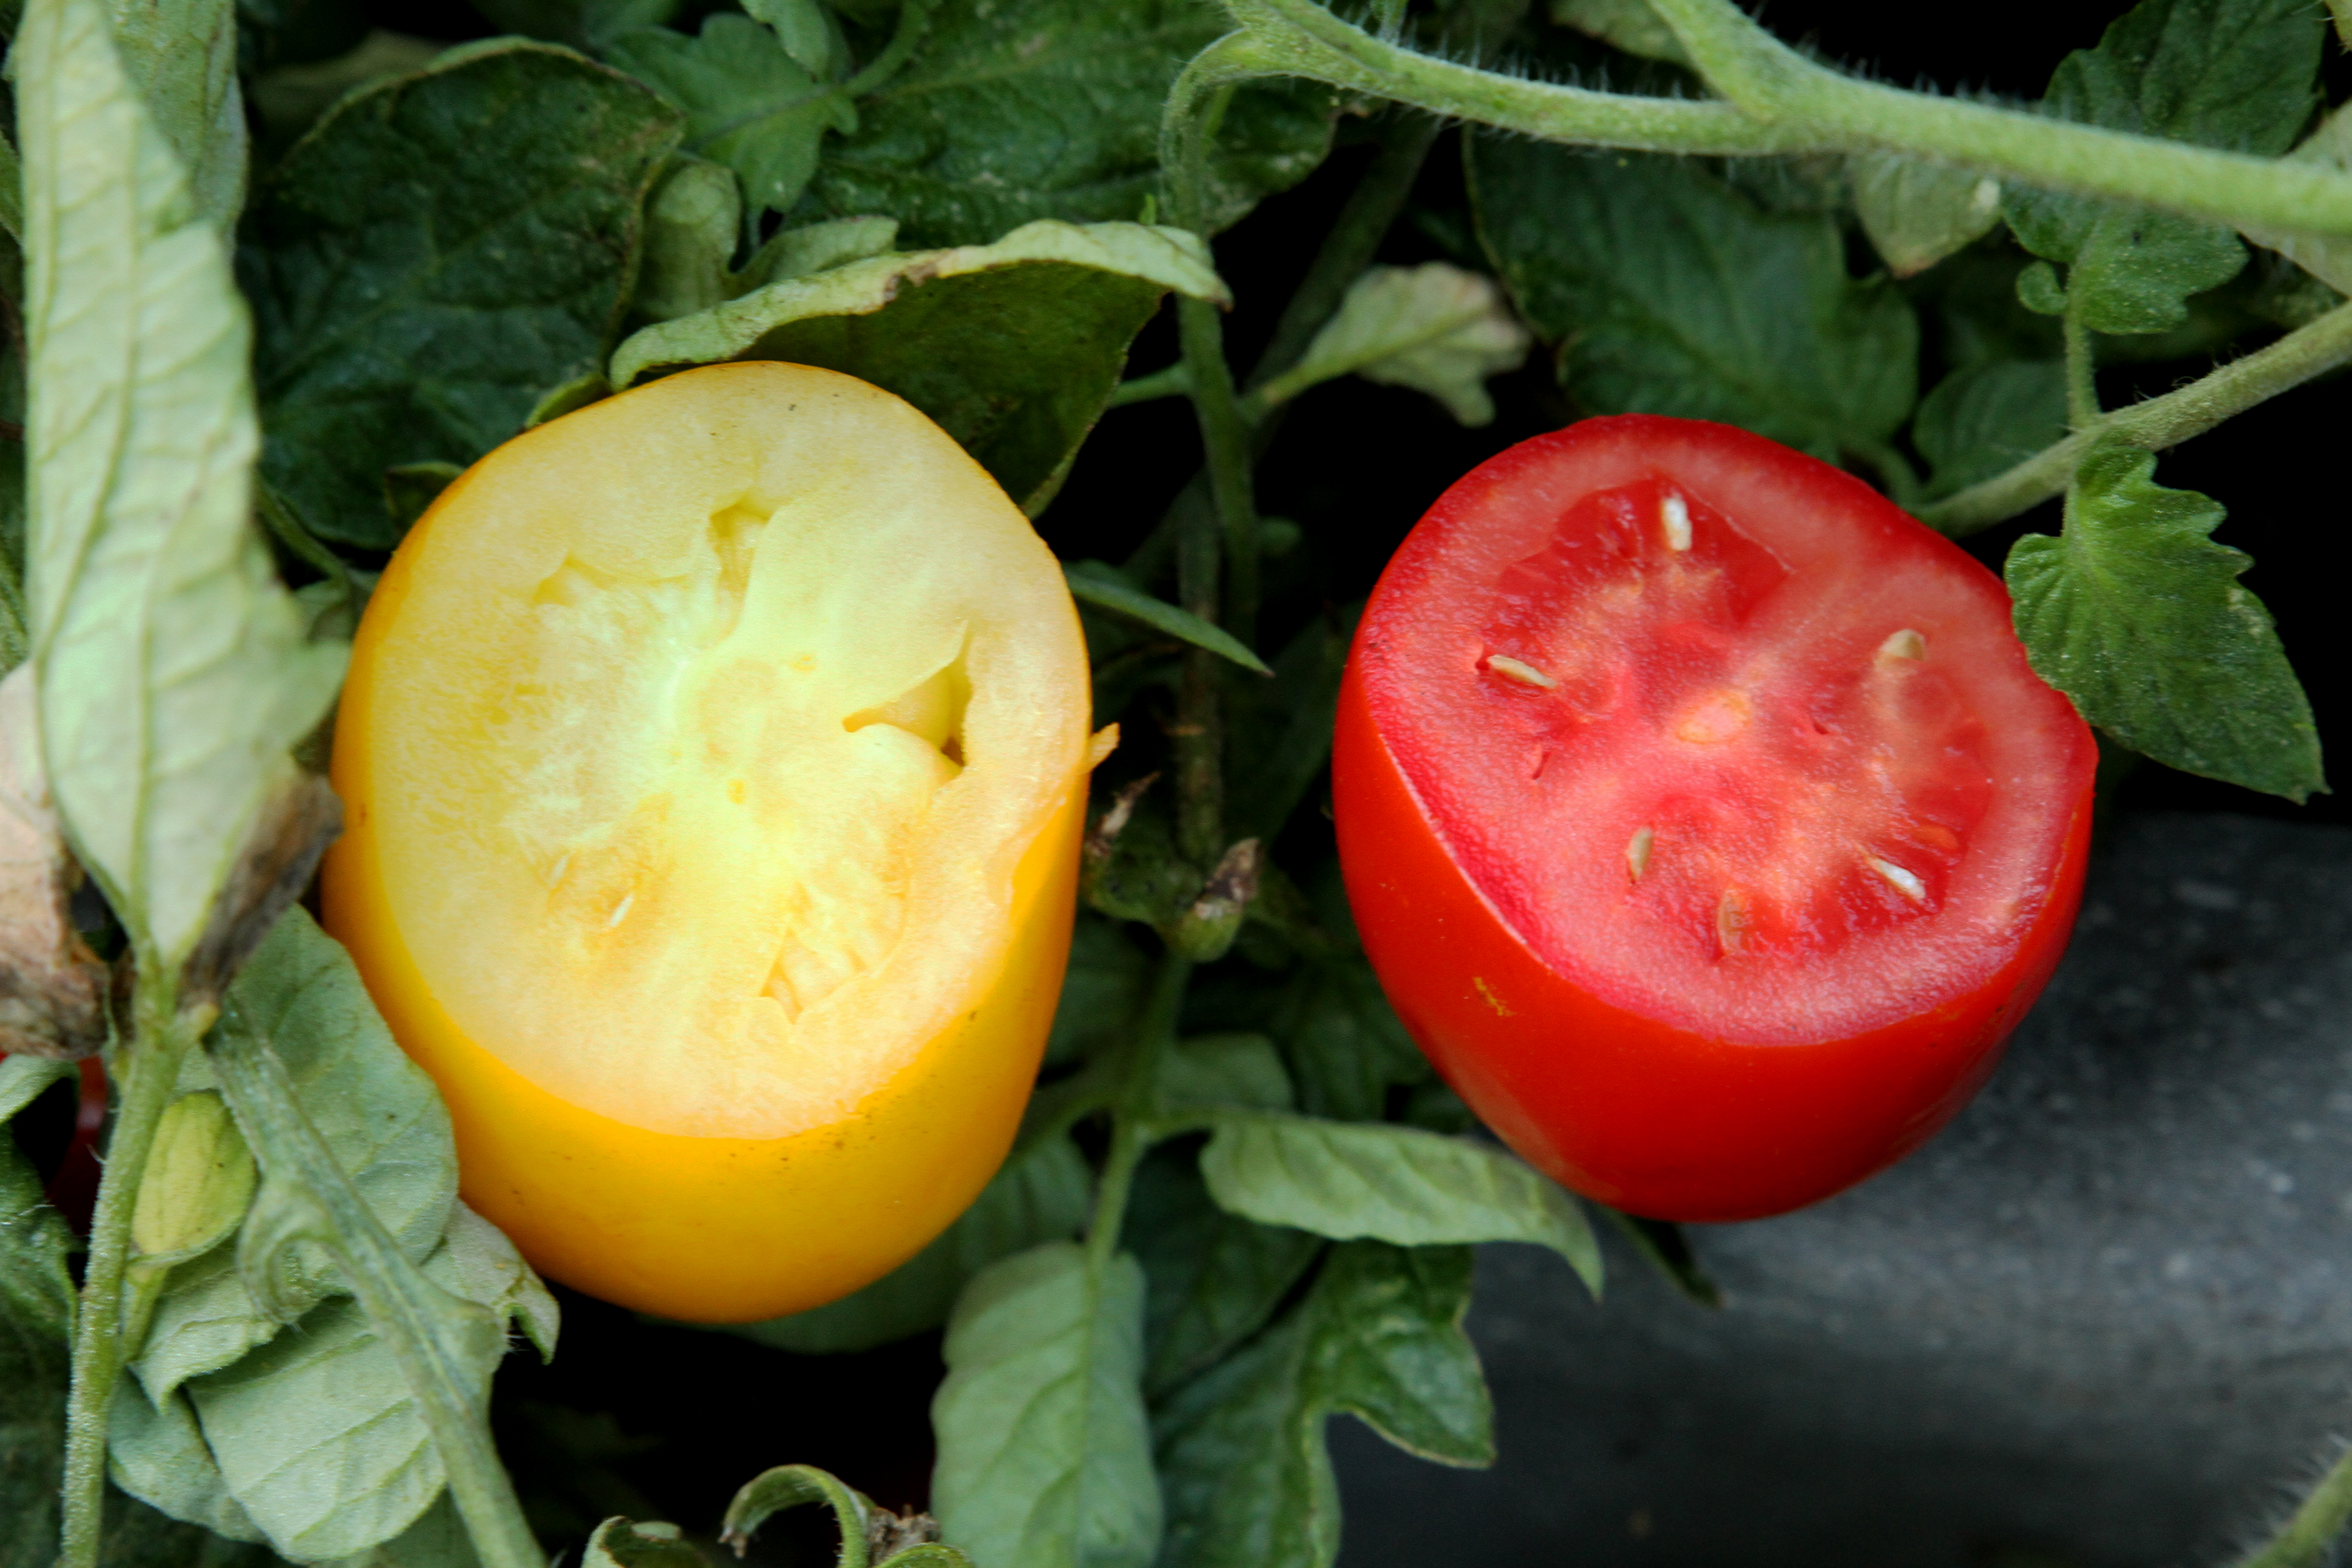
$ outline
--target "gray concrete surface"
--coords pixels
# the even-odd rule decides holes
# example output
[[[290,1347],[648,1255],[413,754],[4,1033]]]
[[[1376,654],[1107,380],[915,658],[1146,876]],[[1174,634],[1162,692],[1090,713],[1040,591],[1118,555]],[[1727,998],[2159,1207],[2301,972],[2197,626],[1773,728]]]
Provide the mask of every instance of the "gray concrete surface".
[[[1347,1514],[1343,1568],[1640,1564],[1649,1568],[2158,1568],[2222,1561],[2278,1515],[2352,1424],[2352,830],[2220,816],[2124,817],[2100,848],[2074,949],[1984,1095],[1925,1151],[1862,1187],[1794,1216],[1692,1231],[1694,1246],[1728,1299],[1719,1313],[1685,1302],[1617,1247],[1609,1300],[1594,1307],[1559,1260],[1528,1247],[1486,1248],[1471,1323],[1496,1395],[1501,1463],[1486,1473],[1447,1471],[1393,1452],[1352,1421],[1333,1424]]]

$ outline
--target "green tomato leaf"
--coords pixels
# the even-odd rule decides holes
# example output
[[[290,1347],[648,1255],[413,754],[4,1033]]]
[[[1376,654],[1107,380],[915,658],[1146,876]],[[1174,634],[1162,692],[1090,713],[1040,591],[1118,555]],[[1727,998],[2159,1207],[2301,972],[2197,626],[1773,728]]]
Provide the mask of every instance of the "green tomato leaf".
[[[736,175],[724,165],[682,154],[673,159],[647,203],[642,260],[635,302],[635,312],[656,322],[693,314],[730,298],[730,271],[741,231],[741,199]]]
[[[823,1503],[832,1510],[843,1543],[863,1540],[873,1508],[872,1501],[825,1470],[808,1465],[790,1465],[770,1468],[739,1489],[727,1509],[721,1529],[721,1542],[740,1552],[758,1528],[775,1514],[806,1503]]]
[[[182,1095],[165,1109],[151,1142],[148,1165],[134,1197],[131,1228],[133,1248],[149,1264],[177,1261],[198,1255],[233,1234],[244,1218],[256,1190],[257,1168],[219,1092],[207,1089]]]
[[[1444,405],[1458,424],[1475,427],[1490,424],[1496,413],[1484,381],[1522,364],[1530,341],[1490,279],[1441,261],[1412,268],[1374,267],[1351,284],[1338,310],[1317,334],[1297,365],[1268,382],[1259,394],[1268,406],[1280,403],[1316,384],[1352,373],[1378,384],[1402,385],[1424,392]]]
[[[355,1300],[345,1297],[315,1308],[298,1325],[230,1367],[194,1380],[186,1387],[206,1442],[231,1495],[278,1551],[297,1560],[318,1562],[350,1556],[394,1538],[416,1521],[442,1490],[446,1472],[396,1361]],[[483,1331],[467,1336],[467,1368],[486,1397],[489,1373],[503,1348],[487,1313],[475,1309]]]
[[[1428,1080],[1433,1070],[1398,1019],[1367,963],[1359,956],[1318,961],[1302,967],[1279,1013],[1276,1035],[1284,1042],[1302,1109],[1313,1115],[1346,1121],[1377,1121],[1384,1115],[1390,1088]]]
[[[31,526],[27,597],[39,685],[41,743],[52,792],[71,839],[126,927],[155,960],[175,970],[205,933],[217,895],[271,797],[293,780],[289,748],[315,724],[341,679],[343,649],[306,642],[299,610],[272,573],[266,545],[251,525],[251,463],[257,437],[246,364],[250,332],[218,233],[200,216],[188,183],[123,71],[96,0],[44,0],[28,13],[15,57],[26,182],[30,398],[26,432]]]
[[[253,105],[272,138],[284,144],[292,142],[352,89],[424,68],[447,47],[441,43],[378,29],[370,33],[350,52],[329,59],[278,66],[254,79],[249,95]]]
[[[1886,154],[1861,153],[1848,159],[1856,213],[1874,248],[1898,279],[1923,271],[1990,231],[2001,218],[2000,187],[1996,181],[1969,170],[1920,163]]]
[[[200,1526],[231,1541],[257,1543],[267,1538],[231,1492],[205,1438],[185,1389],[177,1389],[152,1403],[135,1377],[120,1381],[110,1406],[107,1432],[110,1476],[116,1487],[173,1518]]]
[[[890,251],[896,243],[897,220],[877,216],[860,216],[828,220],[779,231],[764,243],[741,272],[730,277],[727,288],[730,297],[770,283],[814,274]]]
[[[1552,23],[1578,30],[1631,54],[1696,68],[1675,33],[1646,0],[1550,0],[1548,16]]]
[[[2063,536],[2026,535],[2013,545],[2005,569],[2016,626],[2036,674],[2072,698],[2085,719],[2135,751],[2174,768],[2300,801],[2326,787],[2312,710],[2262,603],[2235,580],[2252,563],[2249,557],[2208,537],[2226,515],[2222,505],[2200,493],[2165,489],[2152,482],[2155,455],[2110,439],[2095,445],[2079,466],[2067,494]]]
[[[2063,119],[2263,156],[2285,153],[2319,102],[2315,83],[2326,24],[2318,10],[2297,0],[2144,0],[2107,27],[2097,48],[2074,51],[2054,71],[2042,107]],[[2186,299],[2229,280],[2244,263],[2243,246],[2225,226],[2021,186],[2007,192],[2006,215],[2020,240],[2037,256],[2068,266],[2067,291],[2081,320],[2094,331],[2122,334],[2163,331],[2187,320]]]
[[[49,1362],[51,1353],[60,1368],[74,1316],[76,1298],[69,1260],[80,1245],[62,1215],[47,1205],[38,1174],[17,1149],[6,1123],[52,1084],[75,1074],[68,1065],[29,1057],[11,1056],[0,1060],[0,1377],[5,1377],[14,1361]],[[0,1431],[11,1426],[0,1394]]]
[[[966,1212],[919,1253],[888,1275],[845,1298],[803,1313],[730,1328],[730,1331],[779,1349],[810,1355],[862,1351],[936,1328],[947,1321],[959,1295],[972,1278],[1001,1258],[1076,1233],[1085,1222],[1092,1188],[1091,1173],[1074,1145],[1060,1137],[1041,1141],[1006,1163]]]
[[[1200,1165],[1211,1194],[1228,1211],[1262,1224],[1289,1226],[1339,1240],[1366,1237],[1404,1247],[1517,1240],[1548,1247],[1567,1259],[1598,1295],[1602,1264],[1590,1226],[1574,1197],[1506,1151],[1491,1143],[1401,1126],[1235,1110],[1220,1114]]]
[[[1158,599],[1135,588],[1119,570],[1101,562],[1085,561],[1066,566],[1066,575],[1073,596],[1083,603],[1120,614],[1143,625],[1216,654],[1256,674],[1270,675],[1274,672],[1243,644],[1222,628],[1185,610]]]
[[[1736,424],[1828,459],[1884,447],[1909,415],[1916,392],[1917,321],[1888,279],[1851,278],[1837,218],[1822,212],[1769,212],[1690,159],[1599,153],[1482,133],[1466,139],[1473,205],[1481,237],[1523,317],[1545,341],[1558,343],[1560,384],[1591,413],[1655,412]]]
[[[854,132],[858,117],[849,103],[794,60],[773,30],[749,16],[723,12],[708,17],[695,38],[659,26],[623,32],[606,40],[602,52],[610,62],[644,81],[686,114],[686,151],[730,168],[741,181],[743,197],[754,219],[764,210],[787,211],[797,201],[817,166],[819,142],[827,131]]]
[[[1046,1049],[1046,1062],[1056,1065],[1088,1058],[1124,1037],[1150,983],[1151,960],[1117,923],[1081,908],[1074,926],[1070,955]]]
[[[1141,1393],[1143,1275],[1134,1258],[1122,1252],[1094,1271],[1080,1245],[1060,1240],[1004,1258],[973,1279],[957,1304],[942,1351],[949,1370],[932,1405],[938,1451],[931,1498],[945,1537],[984,1568],[1148,1568],[1160,1545],[1161,1502]]]
[[[1948,375],[1922,401],[1911,430],[1914,444],[1931,467],[1927,497],[1939,498],[1995,476],[2064,437],[2067,426],[2065,369],[2058,361],[1993,361],[1970,366]]]
[[[747,0],[746,11],[772,28],[784,51],[810,75],[823,81],[836,79],[847,60],[840,36],[819,0]]]
[[[1482,1467],[1492,1462],[1491,1404],[1475,1351],[1459,1325],[1470,1300],[1472,1256],[1467,1247],[1399,1249],[1367,1241],[1334,1247],[1310,1294],[1273,1329],[1164,1403],[1154,1423],[1159,1459],[1168,1495],[1168,1525],[1162,1568],[1255,1568],[1268,1563],[1325,1568],[1337,1556],[1340,1507],[1323,1435],[1328,1415],[1354,1413],[1392,1442],[1423,1458],[1457,1466]]]
[[[2257,228],[2241,230],[2248,239],[2280,253],[2341,294],[2352,294],[2352,237],[2294,234]],[[2340,171],[2352,172],[2352,113],[2340,105],[2289,155],[2296,160],[2319,163]]]
[[[1234,683],[1226,695],[1230,731],[1268,738],[1228,760],[1227,823],[1233,835],[1273,843],[1324,769],[1328,758],[1345,658],[1361,604],[1313,616],[1275,659],[1271,683]]]
[[[1157,142],[1161,105],[1179,68],[1233,24],[1208,0],[940,0],[911,62],[860,104],[861,128],[828,146],[811,190],[812,216],[883,214],[900,219],[908,243],[939,247],[982,244],[1041,217],[1086,222],[1133,218],[1160,186]],[[1335,102],[1326,89],[1282,81],[1242,86],[1222,117],[1210,172],[1210,208],[1216,229],[1238,220],[1258,200],[1296,184],[1319,163],[1329,147]]]
[[[615,1517],[604,1521],[593,1534],[583,1552],[581,1568],[708,1568],[708,1559],[683,1540],[677,1526],[665,1522],[634,1523],[625,1518]]]
[[[1271,1039],[1262,1034],[1236,1032],[1198,1036],[1178,1042],[1161,1061],[1153,1083],[1160,1104],[1170,1109],[1202,1106],[1228,1106],[1283,1111],[1294,1109],[1295,1098],[1288,1075]]]
[[[263,181],[246,228],[239,269],[256,314],[255,365],[268,433],[263,465],[271,483],[322,538],[371,549],[387,548],[399,536],[382,498],[386,468],[431,460],[466,464],[518,432],[543,392],[597,368],[630,302],[644,195],[680,133],[677,113],[628,79],[551,47],[504,40],[449,51],[425,71],[362,91],[339,104]]]
[[[898,394],[939,422],[1034,516],[1050,499],[1119,379],[1128,344],[1169,290],[1223,301],[1227,298],[1198,238],[1183,231],[1124,223],[1087,226],[1039,221],[993,245],[874,257],[813,276],[777,282],[691,317],[646,327],[620,345],[610,368],[612,384],[621,388],[660,370],[734,359],[782,360],[841,371]]]
[[[247,127],[237,76],[237,14],[234,0],[109,0],[111,36],[121,64],[141,94],[154,123],[171,144],[200,213],[225,235],[233,230],[245,201]]]
[[[506,32],[562,44],[577,49],[593,49],[625,30],[666,25],[681,7],[681,0],[473,0],[475,9]]]
[[[446,1112],[431,1080],[402,1052],[376,1014],[346,953],[299,909],[283,917],[232,986],[231,995],[270,1037],[306,1114],[381,1223],[410,1259],[421,1261],[436,1247],[457,1211],[455,1143]],[[226,1248],[173,1268],[134,1367],[152,1398],[160,1400],[190,1377],[226,1366],[278,1333],[278,1323],[247,1291]],[[210,1088],[216,1083],[204,1057],[193,1055],[182,1089]],[[335,1282],[323,1273],[300,1284],[310,1301],[323,1298]]]
[[[1156,1149],[1137,1169],[1124,1234],[1129,1237],[1147,1280],[1145,1392],[1155,1402],[1215,1365],[1268,1322],[1327,1245],[1320,1238],[1300,1230],[1258,1225],[1226,1213],[1207,1194],[1190,1146]]]

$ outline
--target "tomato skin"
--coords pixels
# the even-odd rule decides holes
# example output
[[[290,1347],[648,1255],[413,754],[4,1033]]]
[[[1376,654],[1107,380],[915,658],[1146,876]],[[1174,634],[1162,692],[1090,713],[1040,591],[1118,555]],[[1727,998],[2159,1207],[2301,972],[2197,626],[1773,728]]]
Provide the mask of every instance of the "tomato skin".
[[[1759,1044],[1665,1022],[1601,995],[1548,963],[1504,918],[1448,847],[1447,836],[1384,737],[1364,668],[1395,608],[1392,565],[1362,617],[1342,685],[1333,756],[1334,814],[1348,895],[1368,955],[1401,1019],[1444,1079],[1510,1147],[1570,1189],[1633,1214],[1674,1221],[1731,1222],[1786,1212],[1826,1197],[1890,1165],[1925,1142],[1965,1104],[1994,1068],[2004,1042],[2055,970],[2079,905],[2090,837],[2092,747],[2084,729],[2071,769],[2081,784],[2038,910],[2015,934],[2006,959],[1970,989],[1919,1014],[1837,1038]],[[1621,437],[1648,416],[1622,416],[1528,442],[1467,478],[1431,510],[1438,520],[1458,493],[1510,482],[1487,472],[1549,443]],[[1727,430],[1723,435],[1814,467],[1857,489],[1860,482],[1751,436]],[[1649,420],[1689,430],[1696,422]]]
[[[606,427],[575,414],[525,434],[451,484],[392,558],[361,624],[340,711],[332,775],[347,820],[321,870],[322,923],[349,951],[394,1038],[437,1083],[453,1121],[463,1195],[550,1278],[627,1308],[697,1322],[752,1321],[816,1307],[866,1285],[915,1255],[969,1205],[1002,1163],[1018,1130],[1057,1002],[1072,928],[1087,785],[1083,641],[1050,556],[985,475],[926,421],[932,453],[891,445],[882,457],[918,479],[946,466],[968,477],[940,500],[942,533],[978,485],[1032,544],[1052,610],[1027,624],[1069,676],[1049,695],[1065,745],[1030,759],[1035,827],[1008,856],[1003,942],[954,977],[954,1004],[943,1025],[912,1037],[893,1069],[861,1083],[846,1109],[772,1136],[697,1134],[632,1123],[544,1088],[458,1021],[390,895],[403,871],[389,830],[413,790],[379,735],[403,689],[402,650],[418,626],[437,630],[427,645],[462,643],[424,609],[452,576],[443,552],[497,510],[500,468],[588,436],[617,465],[657,462],[663,439],[734,416],[763,420],[795,398],[878,411],[879,435],[852,427],[845,447],[910,438],[898,400],[830,372],[755,362],[688,372],[600,405]],[[695,417],[606,434],[630,399],[662,389]]]

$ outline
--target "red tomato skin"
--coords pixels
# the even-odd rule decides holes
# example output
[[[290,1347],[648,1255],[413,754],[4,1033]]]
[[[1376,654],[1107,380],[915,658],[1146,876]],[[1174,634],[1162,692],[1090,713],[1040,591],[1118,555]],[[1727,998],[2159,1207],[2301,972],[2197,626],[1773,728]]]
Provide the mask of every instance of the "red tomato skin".
[[[1778,1215],[1820,1201],[1893,1164],[1927,1141],[1964,1106],[1990,1075],[2010,1034],[2039,996],[2062,956],[2080,903],[2091,830],[2090,738],[2083,731],[2082,787],[2040,910],[2019,935],[2006,962],[1973,990],[1927,1012],[1848,1037],[1793,1044],[1748,1044],[1664,1023],[1617,1005],[1556,972],[1507,923],[1448,852],[1442,832],[1382,737],[1362,676],[1364,643],[1381,634],[1379,589],[1360,622],[1342,682],[1332,763],[1334,817],[1346,889],[1367,955],[1402,1023],[1444,1079],[1508,1146],[1567,1188],[1644,1218],[1726,1223]]]

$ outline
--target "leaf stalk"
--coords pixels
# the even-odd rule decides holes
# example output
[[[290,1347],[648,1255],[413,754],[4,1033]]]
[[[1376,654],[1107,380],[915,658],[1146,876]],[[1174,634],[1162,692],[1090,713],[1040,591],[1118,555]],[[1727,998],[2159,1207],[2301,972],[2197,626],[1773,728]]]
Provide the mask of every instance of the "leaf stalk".
[[[496,1453],[483,1411],[467,1391],[467,1375],[432,1319],[457,1302],[419,1272],[387,1234],[302,1109],[278,1054],[231,1003],[229,1014],[212,1039],[211,1055],[232,1108],[268,1180],[299,1193],[318,1210],[318,1221],[303,1237],[331,1252],[374,1332],[390,1349],[442,1461],[451,1492],[484,1568],[542,1568],[545,1560]]]
[[[210,1021],[211,1008],[178,1012],[176,978],[150,952],[141,952],[133,994],[131,1037],[115,1047],[110,1065],[119,1100],[93,1216],[86,1267],[76,1320],[62,1483],[59,1568],[95,1568],[100,1559],[106,1477],[109,1414],[121,1372],[137,1347],[123,1331],[124,1280],[130,1259],[131,1220],[158,1124],[173,1094],[186,1051]]]
[[[2147,450],[2160,451],[2208,431],[2236,415],[2352,361],[2352,302],[2346,303],[2258,351],[2249,353],[2169,394],[2096,416],[2095,421],[2006,471],[1917,511],[1922,521],[1952,537],[1963,537],[2004,521],[2063,492],[2085,453],[2101,436],[2115,435]]]
[[[2347,1448],[2331,1466],[2273,1539],[2240,1562],[2238,1568],[2309,1568],[2324,1560],[2328,1548],[2352,1520],[2352,1448]]]

